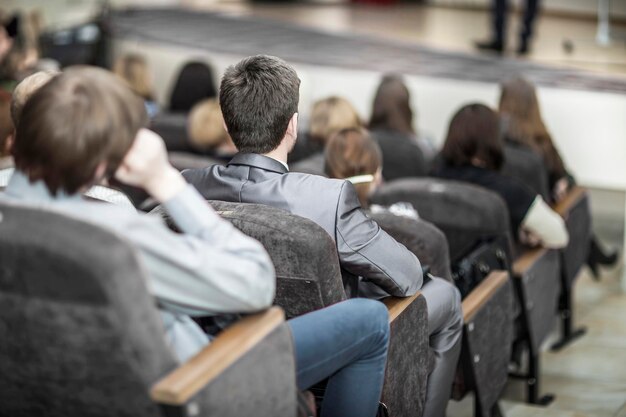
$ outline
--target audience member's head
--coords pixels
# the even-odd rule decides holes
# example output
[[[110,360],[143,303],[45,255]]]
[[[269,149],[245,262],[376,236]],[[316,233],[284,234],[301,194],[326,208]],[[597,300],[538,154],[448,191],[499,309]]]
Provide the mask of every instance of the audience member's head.
[[[400,76],[394,75],[386,75],[382,80],[377,90],[374,100],[369,126],[370,130],[385,130],[409,134],[414,134],[413,123],[413,113],[410,104],[410,96],[409,91]]]
[[[314,103],[310,117],[309,128],[309,139],[325,145],[333,134],[345,129],[354,128],[358,128],[362,126],[362,122],[357,112],[347,99],[335,96],[319,100]]]
[[[145,58],[137,54],[125,54],[116,61],[113,69],[115,74],[127,83],[132,90],[141,97],[150,101],[154,100],[153,94],[151,77],[149,68]]]
[[[114,173],[130,148],[137,133],[148,122],[143,101],[109,71],[91,67],[72,67],[59,75],[42,87],[26,102],[19,118],[13,152],[16,168],[25,173],[31,181],[42,180],[53,195],[61,191],[72,194]]]
[[[565,175],[565,167],[553,144],[552,139],[542,119],[538,98],[534,85],[520,77],[502,83],[499,110],[503,120],[504,136],[509,140],[524,144],[542,156],[547,163],[549,171]]]
[[[13,92],[13,95],[11,103],[11,116],[15,127],[18,126],[21,114],[24,106],[28,100],[34,93],[59,74],[61,72],[53,71],[41,71],[27,77],[18,84]]]
[[[369,196],[382,181],[382,155],[379,146],[369,136],[367,131],[362,128],[348,128],[332,135],[325,148],[325,172],[331,178],[346,179],[353,183],[362,206],[367,208]]]
[[[261,55],[246,58],[227,69],[222,79],[219,98],[220,105],[228,132],[239,152],[264,154],[274,150],[289,136],[291,142],[290,147],[294,146],[297,133],[297,118],[300,81],[294,69],[280,58]]]
[[[498,114],[485,105],[475,103],[464,106],[455,114],[451,120],[446,140],[442,150],[442,156],[447,164],[453,166],[462,166],[471,165],[493,170],[499,170],[503,162],[503,147],[500,135]]]
[[[224,121],[220,107],[216,99],[208,99],[200,102],[193,107],[188,118],[188,135],[191,145],[198,150],[209,151],[222,149],[236,152],[236,149],[228,133],[224,127]]]
[[[195,104],[204,99],[216,97],[217,94],[211,68],[206,64],[202,62],[190,62],[185,64],[179,73],[170,98],[169,110],[173,112],[183,112],[188,113]]]

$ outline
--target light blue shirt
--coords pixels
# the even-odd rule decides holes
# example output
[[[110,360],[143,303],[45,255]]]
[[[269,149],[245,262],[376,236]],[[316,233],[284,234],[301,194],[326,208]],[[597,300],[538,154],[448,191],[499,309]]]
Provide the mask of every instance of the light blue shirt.
[[[185,234],[178,234],[170,231],[158,217],[135,213],[123,208],[110,204],[86,201],[79,194],[69,195],[61,191],[54,197],[41,180],[33,183],[21,172],[15,170],[1,199],[10,203],[24,204],[57,211],[80,220],[103,226],[125,238],[138,247],[142,263],[146,267],[149,289],[156,298],[162,316],[166,338],[179,360],[186,361],[208,343],[208,338],[189,316],[212,315],[227,313],[254,312],[268,307],[273,301],[275,289],[275,273],[269,257],[261,244],[241,233],[228,222],[220,218],[192,186],[188,185],[182,192],[163,204],[173,220]]]

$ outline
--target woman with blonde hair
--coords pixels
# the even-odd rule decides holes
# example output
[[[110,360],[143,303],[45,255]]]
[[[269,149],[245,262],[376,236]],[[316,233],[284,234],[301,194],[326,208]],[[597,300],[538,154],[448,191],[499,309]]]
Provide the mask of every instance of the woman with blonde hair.
[[[130,89],[143,99],[149,116],[152,117],[158,113],[158,106],[155,101],[152,86],[152,79],[147,62],[143,56],[137,54],[129,53],[119,57],[114,66],[113,71],[118,77],[126,82]]]
[[[187,127],[189,140],[192,147],[201,152],[221,160],[228,162],[237,151],[237,150],[228,133],[224,127],[224,121],[219,104],[216,99],[207,99],[196,104],[192,109],[188,117],[188,123]]]
[[[293,167],[294,171],[320,175],[323,175],[324,163],[324,149],[329,139],[336,133],[344,129],[359,128],[363,126],[362,121],[357,112],[348,100],[337,96],[332,96],[316,101],[314,104],[310,115],[308,132],[306,138],[302,138],[300,143],[294,153],[304,154],[307,155],[306,159],[298,158],[292,158],[291,161],[301,159]]]

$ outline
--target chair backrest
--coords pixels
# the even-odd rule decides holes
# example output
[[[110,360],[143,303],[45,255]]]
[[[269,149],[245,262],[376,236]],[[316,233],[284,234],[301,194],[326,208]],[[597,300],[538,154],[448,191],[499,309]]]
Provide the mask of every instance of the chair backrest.
[[[548,201],[550,196],[547,171],[541,157],[529,149],[520,145],[508,144],[504,148],[505,160],[501,170],[502,174],[516,179],[527,185],[534,193],[541,196]]]
[[[280,209],[258,204],[235,203],[216,201],[209,202],[217,210],[220,215],[228,220],[245,234],[261,242],[270,255],[276,271],[277,286],[275,303],[285,310],[287,317],[294,317],[338,302],[346,299],[335,242],[321,227],[312,221]]]
[[[291,165],[290,166],[290,171],[294,172],[298,172],[315,175],[326,176],[325,169],[324,171],[325,163],[325,158],[323,153],[316,153]]]
[[[293,317],[331,305],[346,299],[336,247],[331,237],[316,223],[283,210],[265,205],[216,201],[208,201],[222,217],[228,220],[243,233],[259,241],[267,251],[271,258],[276,272],[277,282],[275,304],[283,308],[287,317]],[[176,226],[160,205],[151,212],[164,218],[170,227],[176,230]]]
[[[147,292],[144,271],[132,246],[123,239],[99,227],[48,211],[0,202],[0,370],[0,416],[161,416],[160,410],[149,398],[150,386],[177,365],[166,345],[162,325],[158,317],[153,297]]]
[[[176,151],[193,152],[187,137],[187,114],[183,113],[173,113],[163,112],[156,115],[150,122],[150,129],[151,129],[162,137],[166,145],[167,151]]]
[[[481,187],[459,182],[432,178],[408,178],[393,181],[385,184],[378,189],[369,201],[373,203],[387,206],[399,202],[407,202],[412,204],[417,210],[421,218],[434,224],[444,233],[448,241],[451,261],[456,262],[464,255],[475,246],[477,241],[494,237],[505,236],[512,243],[508,210],[504,201],[495,193]]]
[[[200,169],[215,165],[224,165],[224,162],[209,156],[205,156],[181,151],[175,151],[171,152],[168,152],[168,158],[171,165],[175,168],[180,171],[187,169]]]
[[[448,243],[446,237],[442,231],[432,224],[421,219],[416,220],[408,217],[398,216],[388,212],[370,213],[370,215],[379,225],[384,230],[399,242],[406,246],[409,250],[417,256],[423,266],[429,266],[429,272],[436,276],[452,281]]]

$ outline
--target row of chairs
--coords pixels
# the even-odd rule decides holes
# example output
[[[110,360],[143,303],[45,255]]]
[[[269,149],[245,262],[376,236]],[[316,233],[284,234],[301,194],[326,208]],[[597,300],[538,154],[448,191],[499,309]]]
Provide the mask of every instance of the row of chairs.
[[[576,187],[555,209],[565,220],[571,238],[568,246],[561,251],[516,247],[509,225],[507,209],[502,200],[492,192],[470,185],[428,178],[396,180],[383,186],[372,199],[373,204],[389,205],[402,201],[411,203],[418,211],[421,218],[431,223],[403,219],[387,214],[372,215],[381,227],[413,251],[434,274],[460,282],[467,278],[458,274],[487,277],[485,286],[492,283],[490,273],[495,270],[504,270],[513,278],[514,298],[510,308],[497,315],[511,322],[511,333],[501,332],[506,326],[490,326],[493,315],[470,323],[466,320],[465,339],[460,369],[465,375],[455,387],[454,395],[458,400],[470,388],[476,392],[476,415],[489,415],[497,406],[497,399],[504,385],[510,356],[524,372],[511,374],[527,381],[527,402],[546,405],[553,397],[540,395],[540,348],[554,328],[556,310],[561,316],[561,339],[552,347],[558,350],[585,332],[573,329],[572,291],[574,282],[586,258],[591,229],[588,195],[583,188]],[[547,176],[539,158],[528,150],[507,145],[504,173],[522,180],[541,196],[548,197]],[[491,302],[502,307],[506,302],[499,292],[500,300],[488,291],[479,291],[479,286],[464,299],[489,310]],[[177,151],[170,153],[172,162],[180,162],[183,154],[192,161],[194,167],[216,163],[209,158]],[[275,241],[265,242],[266,234],[257,235],[244,227],[245,222],[241,216],[236,225],[271,248]],[[397,411],[411,402],[390,400],[386,397],[390,410]],[[285,286],[286,290],[308,299],[307,290]],[[440,243],[435,234],[426,232],[439,227],[448,242]],[[472,335],[484,330],[487,337],[479,343],[471,343]],[[293,305],[289,300],[280,301],[281,283],[277,303],[290,312]],[[397,392],[402,399],[401,390],[388,383],[386,392]],[[481,356],[490,358],[499,365],[480,363]],[[485,355],[475,354],[468,357],[468,352],[477,351],[480,345]],[[449,259],[446,268],[441,266],[441,259]],[[307,306],[299,314],[312,310],[314,306]],[[528,358],[522,368],[524,352]],[[187,168],[184,163],[176,166],[180,169]],[[496,378],[498,370],[505,378]],[[395,365],[390,357],[390,369]],[[317,308],[329,305],[322,302]]]

